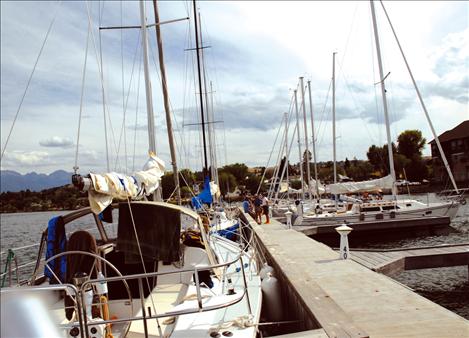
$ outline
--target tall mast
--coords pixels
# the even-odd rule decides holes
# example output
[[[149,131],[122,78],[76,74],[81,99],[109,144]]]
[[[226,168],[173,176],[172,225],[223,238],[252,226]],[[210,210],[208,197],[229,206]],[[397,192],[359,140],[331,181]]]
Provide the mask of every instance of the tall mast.
[[[212,130],[212,124],[210,110],[209,106],[207,85],[206,72],[206,68],[204,54],[203,45],[202,28],[200,12],[198,13],[199,35],[201,47],[200,51],[201,65],[202,70],[201,71],[203,79],[203,83],[205,103],[207,123],[208,145],[209,153],[210,173],[212,180],[215,180],[214,165],[213,149]]]
[[[299,155],[299,161],[300,173],[301,181],[302,197],[303,201],[305,199],[304,188],[304,181],[302,163],[301,149],[299,121],[299,115],[297,97],[297,90],[294,90],[295,109],[296,113],[296,126],[297,136]]]
[[[387,13],[383,5],[382,6],[389,23],[396,41],[410,76],[423,110],[425,114],[427,121],[429,125],[442,158],[442,160],[447,171],[456,193],[459,193],[457,186],[444,152],[431,120],[420,92],[414,77],[404,53],[393,26]]]
[[[218,166],[217,159],[217,149],[215,133],[214,122],[214,93],[212,83],[210,80],[210,107],[211,105],[210,113],[210,117],[211,123],[209,124],[209,128],[211,131],[211,136],[213,140],[212,142],[213,162],[212,161],[213,173],[214,174],[213,178],[216,184],[219,186],[219,182],[217,166]]]
[[[306,164],[306,173],[307,177],[306,182],[308,187],[309,197],[311,200],[310,175],[310,165],[308,140],[307,125],[306,115],[305,102],[306,104],[305,97],[305,93],[304,86],[303,77],[300,77],[300,82],[302,97],[302,105],[304,124],[304,130],[305,134],[304,136],[305,140]]]
[[[289,158],[288,137],[289,127],[289,113],[285,113],[285,131],[286,129],[285,136],[285,159],[286,173],[287,193],[287,201],[289,198],[289,172],[288,168]],[[281,183],[281,178],[280,181]],[[277,195],[276,198],[277,200]]]
[[[370,0],[372,18],[377,55],[381,88],[385,121],[386,128],[388,155],[390,170],[391,177],[393,182],[392,191],[393,198],[396,199],[396,185],[395,187],[396,178],[394,165],[393,158],[392,145],[390,129],[390,125],[388,113],[388,108],[387,104],[385,84],[384,80],[382,63],[378,31],[374,6],[373,0]]]
[[[203,143],[204,163],[203,174],[206,175],[208,167],[206,143],[205,126],[205,118],[203,100],[202,84],[201,69],[199,39],[198,28],[198,24],[196,4],[196,0],[193,0],[194,21],[195,27],[196,50],[197,64],[198,76],[199,92],[199,96],[201,113],[202,131]]]
[[[335,112],[336,114],[335,107],[335,56],[336,52],[333,52],[333,59],[332,80],[332,120],[333,126],[332,124],[333,138],[333,168],[334,180],[334,184],[337,183],[337,177],[336,156],[336,128],[335,119],[336,121]]]
[[[146,23],[145,8],[143,0],[140,0],[141,31],[142,31],[143,58],[144,64],[144,73],[146,94],[147,114],[148,133],[149,139],[149,152],[155,154],[156,154],[155,127],[154,122],[154,118],[152,98],[152,93],[150,80],[149,73],[148,50],[148,46],[147,29]],[[161,190],[159,187],[156,192],[155,197],[157,200],[161,200]]]
[[[181,205],[181,198],[180,191],[179,178],[177,164],[176,151],[173,132],[172,122],[170,108],[166,74],[164,62],[164,56],[162,42],[161,31],[159,23],[160,22],[158,9],[157,0],[153,0],[155,21],[156,25],[155,24],[157,42],[159,59],[159,64],[160,68],[165,110],[166,119],[166,123],[170,148],[171,160],[173,171],[174,182],[176,191],[176,195],[177,203]]]
[[[311,81],[308,81],[308,89],[309,95],[310,111],[311,119],[312,137],[313,154],[314,162],[314,169],[315,173],[316,189],[317,196],[319,199],[319,183],[318,179],[317,162],[316,152],[315,141],[315,131],[314,126],[313,109],[312,105],[311,88]]]

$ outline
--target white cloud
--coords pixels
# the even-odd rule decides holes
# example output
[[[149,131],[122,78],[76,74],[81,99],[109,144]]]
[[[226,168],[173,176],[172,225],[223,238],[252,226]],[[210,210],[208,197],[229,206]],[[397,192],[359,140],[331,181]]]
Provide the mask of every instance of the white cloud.
[[[36,165],[44,165],[48,159],[50,153],[37,151],[25,152],[13,151],[15,152],[5,152],[5,153],[2,165],[5,169],[10,166],[16,167]]]

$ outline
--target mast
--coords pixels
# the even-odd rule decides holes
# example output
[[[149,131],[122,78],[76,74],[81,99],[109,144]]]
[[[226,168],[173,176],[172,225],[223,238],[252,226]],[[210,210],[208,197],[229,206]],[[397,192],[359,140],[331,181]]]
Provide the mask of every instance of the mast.
[[[306,166],[306,173],[307,177],[306,181],[308,188],[309,195],[309,199],[311,200],[311,196],[310,179],[310,168],[309,163],[310,165],[309,152],[308,142],[307,125],[306,115],[305,104],[305,92],[304,88],[303,77],[300,77],[300,82],[302,97],[302,107],[303,113],[305,138]]]
[[[333,166],[334,180],[334,184],[338,183],[337,182],[337,177],[336,156],[336,139],[335,110],[335,58],[336,52],[333,52],[333,59],[332,80],[332,120],[333,126],[332,124],[333,134]]]
[[[212,124],[213,122],[211,118],[211,112],[209,108],[208,92],[207,87],[206,71],[204,54],[203,45],[202,28],[200,12],[198,13],[199,35],[201,47],[200,51],[201,63],[202,71],[201,71],[203,78],[203,83],[205,103],[207,123],[208,144],[209,153],[210,173],[212,180],[215,180],[215,176],[214,169],[216,172],[216,168],[214,168],[214,164],[213,147],[214,146],[212,136]]]
[[[442,158],[442,160],[447,171],[456,193],[459,193],[457,186],[444,152],[429,115],[419,89],[404,53],[393,26],[383,4],[382,5],[383,9],[387,18],[397,43],[402,56],[405,63],[413,84],[429,125]]]
[[[314,127],[313,110],[312,104],[311,89],[311,81],[307,81],[308,87],[309,96],[310,110],[311,119],[312,135],[313,156],[314,160],[314,167],[316,186],[316,190],[317,196],[319,199],[319,183],[318,179],[317,162],[316,152],[315,141],[315,131]]]
[[[158,50],[159,62],[161,77],[164,101],[164,105],[166,118],[166,123],[168,135],[173,173],[174,182],[175,186],[177,204],[181,205],[181,198],[177,162],[172,123],[169,101],[169,97],[168,93],[166,73],[165,69],[163,48],[162,41],[161,31],[159,23],[160,22],[158,9],[157,0],[153,0],[155,21],[155,26]]]
[[[207,152],[205,129],[205,118],[203,100],[202,84],[201,69],[199,40],[197,12],[196,5],[196,0],[193,0],[194,23],[195,29],[196,49],[197,65],[198,75],[199,95],[201,114],[202,130],[203,144],[204,162],[204,166],[203,171],[204,177],[208,173],[207,170],[208,169]]]
[[[289,200],[289,172],[288,168],[289,158],[288,137],[289,127],[289,113],[285,113],[285,160],[286,173],[287,193],[287,200]],[[280,179],[280,183],[281,181],[281,180],[282,176]],[[277,195],[276,198],[277,200]]]
[[[140,7],[141,25],[142,37],[143,53],[144,73],[146,94],[147,116],[148,129],[149,145],[149,152],[155,154],[156,154],[155,131],[154,118],[152,96],[151,85],[149,73],[148,48],[148,42],[146,20],[145,12],[145,8],[143,0],[140,0]],[[157,200],[161,200],[161,185],[157,191],[155,196]]]
[[[301,148],[299,125],[299,115],[297,97],[297,90],[294,90],[295,109],[296,113],[296,126],[297,136],[299,155],[299,159],[300,173],[301,181],[302,197],[303,201],[305,199],[304,188],[304,183],[302,163]]]
[[[396,199],[396,185],[395,187],[396,178],[394,165],[393,158],[392,145],[390,129],[390,124],[389,120],[385,86],[381,56],[379,38],[375,12],[373,0],[370,0],[372,18],[377,55],[381,88],[385,121],[386,127],[387,142],[388,154],[388,158],[390,167],[390,171],[391,177],[393,181],[392,191],[393,199]]]
[[[217,149],[215,133],[214,122],[214,93],[212,83],[212,81],[210,81],[210,103],[211,107],[210,112],[210,117],[211,123],[209,124],[209,128],[211,131],[211,136],[213,140],[212,143],[213,160],[212,164],[213,170],[213,178],[216,184],[219,186],[218,169],[217,170],[218,165],[217,160]]]

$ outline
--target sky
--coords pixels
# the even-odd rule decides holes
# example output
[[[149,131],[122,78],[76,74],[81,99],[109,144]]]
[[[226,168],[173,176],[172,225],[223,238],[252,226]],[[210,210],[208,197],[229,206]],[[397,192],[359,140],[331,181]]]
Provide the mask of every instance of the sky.
[[[299,76],[311,83],[314,130],[318,161],[332,161],[332,54],[336,52],[335,77],[337,159],[366,159],[367,148],[373,144],[382,145],[387,142],[369,1],[201,1],[197,3],[201,21],[206,84],[207,100],[214,131],[212,143],[216,145],[216,163],[220,166],[237,162],[253,166],[272,166],[277,161],[285,113],[290,112],[289,143],[293,141],[290,162],[298,162],[298,143],[293,134],[295,123],[294,90],[298,89],[301,148],[305,147]],[[136,29],[98,31],[98,26],[140,26],[139,2],[23,1],[1,1],[1,169],[27,172],[49,173],[61,169],[71,172],[76,165],[81,173],[111,170],[129,173],[142,168],[148,156],[147,120],[140,31]],[[469,3],[465,1],[385,1],[384,4],[420,90],[435,130],[440,134],[469,118]],[[161,25],[165,63],[179,167],[201,170],[202,154],[195,54],[194,28],[192,19]],[[428,142],[433,137],[380,3],[375,2],[388,103],[391,135],[393,141],[403,130],[420,129]],[[149,65],[156,130],[157,153],[170,169],[170,158],[154,27],[149,31]],[[160,21],[193,17],[191,1],[161,1],[159,5]],[[312,149],[312,131],[309,98],[306,90],[306,105],[308,144]],[[146,2],[148,23],[154,22],[152,2]],[[99,71],[102,57],[103,75]],[[431,154],[428,146],[423,155]]]

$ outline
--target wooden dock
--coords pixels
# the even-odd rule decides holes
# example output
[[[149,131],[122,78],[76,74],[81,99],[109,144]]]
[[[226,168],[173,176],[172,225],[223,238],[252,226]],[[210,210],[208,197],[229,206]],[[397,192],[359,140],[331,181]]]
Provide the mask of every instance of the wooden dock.
[[[388,275],[393,275],[406,270],[446,267],[467,265],[469,268],[469,243],[461,244],[442,245],[430,247],[413,248],[402,250],[389,250],[353,249],[349,252],[352,260],[374,271]]]
[[[398,219],[394,219],[374,221],[366,221],[354,223],[347,223],[348,226],[352,227],[355,233],[373,232],[380,231],[395,231],[401,229],[407,229],[411,228],[418,229],[431,229],[437,227],[442,227],[450,225],[450,218],[446,216],[442,217],[438,216],[431,216],[429,217],[421,218]],[[336,234],[335,228],[341,225],[343,223],[337,222],[319,225],[304,225],[292,226],[295,230],[303,233],[308,236]]]
[[[285,331],[284,334],[291,332],[323,329],[328,337],[469,337],[469,321],[406,288],[386,275],[377,273],[352,260],[340,260],[337,252],[329,247],[285,226],[274,219],[270,224],[256,224],[249,215],[242,214],[241,219],[249,222],[254,230],[257,247],[261,249],[264,257],[275,270],[275,276],[280,280],[285,320],[292,319],[300,320],[301,324],[297,324],[292,331]]]

